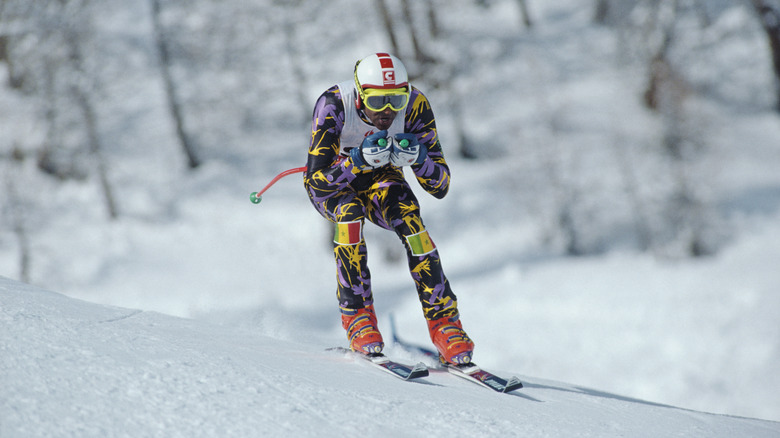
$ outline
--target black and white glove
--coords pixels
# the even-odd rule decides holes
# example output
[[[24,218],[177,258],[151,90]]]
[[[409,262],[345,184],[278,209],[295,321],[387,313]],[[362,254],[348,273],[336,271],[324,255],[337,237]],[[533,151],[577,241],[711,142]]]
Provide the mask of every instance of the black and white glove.
[[[369,167],[376,168],[386,165],[390,160],[392,149],[392,145],[388,138],[388,134],[385,129],[374,134],[367,136],[359,147],[353,148],[350,152],[350,156],[354,165],[361,170],[365,169]]]
[[[415,134],[407,133],[399,133],[394,136],[393,148],[390,157],[390,161],[393,165],[398,167],[407,166],[414,164],[421,164],[425,159],[427,155],[427,148],[420,144]]]

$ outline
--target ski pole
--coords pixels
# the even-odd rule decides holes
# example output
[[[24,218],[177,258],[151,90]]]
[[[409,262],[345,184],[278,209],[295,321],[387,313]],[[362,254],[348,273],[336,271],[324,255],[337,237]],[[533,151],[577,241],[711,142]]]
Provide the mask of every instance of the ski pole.
[[[250,201],[255,204],[259,204],[262,199],[262,194],[266,191],[279,180],[284,177],[295,173],[304,172],[308,169],[305,165],[304,167],[299,167],[286,170],[280,173],[269,182],[264,188],[257,192],[250,193]]]

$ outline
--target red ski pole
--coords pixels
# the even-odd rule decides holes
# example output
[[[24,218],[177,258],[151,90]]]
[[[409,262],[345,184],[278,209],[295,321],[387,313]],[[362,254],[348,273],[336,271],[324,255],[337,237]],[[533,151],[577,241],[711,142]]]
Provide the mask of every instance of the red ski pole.
[[[279,180],[284,177],[295,173],[304,172],[308,169],[305,165],[304,167],[293,168],[284,171],[280,173],[269,182],[264,188],[257,192],[250,193],[250,199],[252,203],[257,204],[261,202],[262,198],[262,194],[266,191]]]

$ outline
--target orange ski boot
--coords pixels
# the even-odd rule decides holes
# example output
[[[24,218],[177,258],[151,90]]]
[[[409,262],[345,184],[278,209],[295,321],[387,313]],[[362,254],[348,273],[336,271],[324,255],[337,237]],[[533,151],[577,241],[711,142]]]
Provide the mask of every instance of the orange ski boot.
[[[373,304],[361,309],[341,309],[342,315],[342,326],[347,332],[350,347],[353,351],[365,354],[380,354],[384,346],[383,339],[377,328],[377,322]]]
[[[430,335],[433,342],[440,355],[440,362],[459,365],[471,363],[474,344],[470,339],[463,329],[460,321],[457,315],[450,317],[445,317],[427,321]]]

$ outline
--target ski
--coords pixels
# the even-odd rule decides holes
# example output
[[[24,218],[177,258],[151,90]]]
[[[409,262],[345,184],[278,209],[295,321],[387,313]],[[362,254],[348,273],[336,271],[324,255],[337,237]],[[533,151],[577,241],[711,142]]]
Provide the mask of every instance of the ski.
[[[394,361],[390,359],[382,353],[368,354],[358,353],[342,347],[336,347],[329,350],[338,351],[346,353],[364,360],[376,367],[396,377],[406,381],[428,376],[429,371],[426,365],[421,362],[413,366],[408,365]]]
[[[409,343],[402,340],[398,337],[393,316],[391,315],[390,319],[392,340],[395,344],[409,352],[416,353],[435,360],[450,373],[479,385],[501,393],[508,393],[523,387],[522,382],[515,376],[510,377],[508,380],[482,369],[473,363],[461,365],[449,364],[442,363],[439,359],[439,354],[430,349]]]
[[[517,377],[513,376],[507,380],[487,371],[483,370],[473,363],[472,364],[458,365],[446,364],[445,366],[448,372],[454,375],[470,381],[479,385],[501,393],[507,393],[521,388],[524,386]]]

